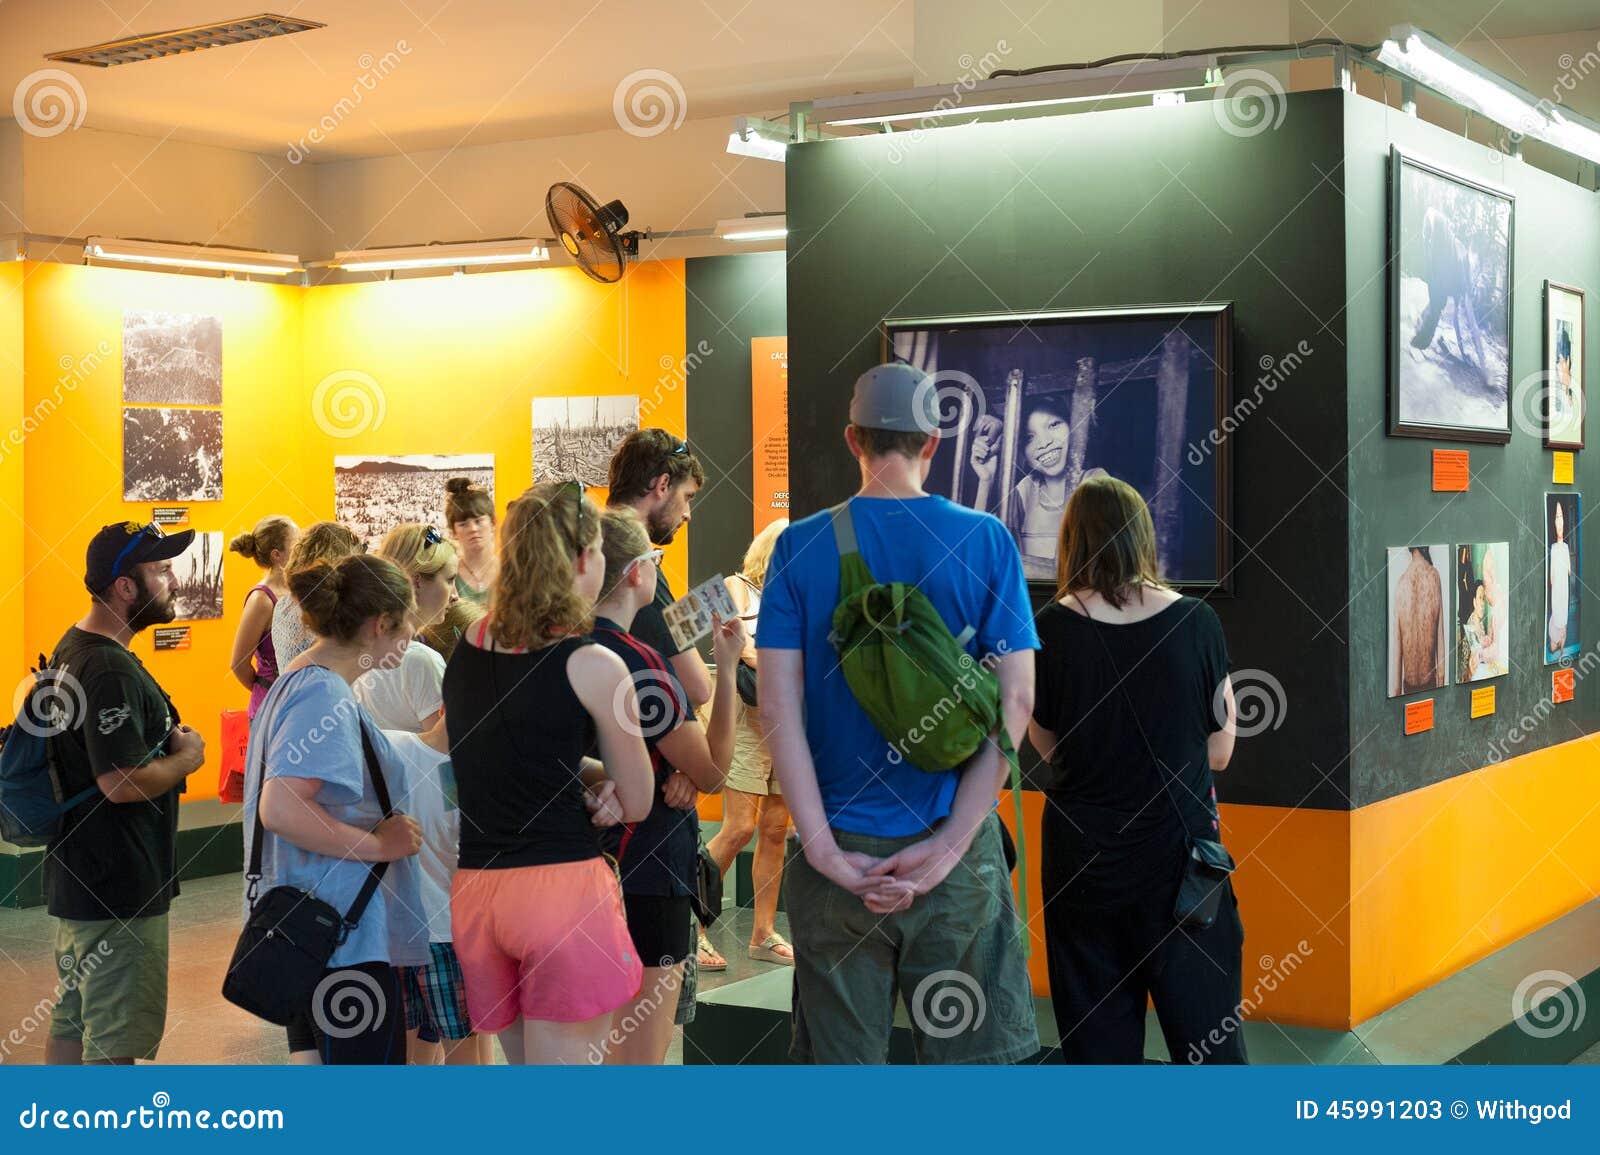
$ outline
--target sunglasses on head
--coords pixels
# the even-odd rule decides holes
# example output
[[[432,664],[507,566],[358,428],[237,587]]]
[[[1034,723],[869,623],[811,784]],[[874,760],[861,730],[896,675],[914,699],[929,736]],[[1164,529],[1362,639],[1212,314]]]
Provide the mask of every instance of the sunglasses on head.
[[[165,540],[166,534],[159,526],[152,522],[144,525],[131,535],[129,540],[116,557],[111,568],[111,577],[113,581],[122,576],[121,571],[123,563],[130,553],[142,539],[147,538],[158,540]]]
[[[423,544],[424,548],[439,546],[444,543],[445,539],[438,529],[431,525],[427,525],[425,529],[423,540]]]
[[[564,488],[570,489],[575,495],[576,503],[574,546],[577,551],[581,553],[583,548],[583,529],[585,498],[584,487],[580,481],[574,479],[566,482]]]
[[[625,567],[625,571],[641,563],[659,564],[664,556],[664,550],[660,548],[653,548],[642,554],[630,560]]]

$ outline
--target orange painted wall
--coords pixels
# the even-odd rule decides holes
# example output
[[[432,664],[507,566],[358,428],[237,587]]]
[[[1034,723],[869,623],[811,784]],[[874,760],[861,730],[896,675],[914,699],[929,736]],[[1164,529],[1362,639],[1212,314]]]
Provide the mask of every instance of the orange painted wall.
[[[8,631],[1,657],[20,679],[23,656],[48,650],[88,604],[82,585],[83,546],[102,523],[149,517],[149,506],[122,502],[121,421],[121,324],[124,309],[215,313],[223,327],[224,501],[190,504],[191,525],[230,537],[269,513],[285,513],[301,524],[333,515],[333,456],[351,453],[493,452],[499,508],[528,485],[531,474],[531,398],[537,395],[652,393],[664,360],[683,361],[684,311],[681,262],[646,263],[631,268],[626,286],[599,286],[571,268],[309,288],[43,263],[26,265],[22,312],[25,382],[14,406],[15,375],[0,352],[0,416],[51,399],[49,415],[29,437],[20,480],[0,460],[0,501],[12,500],[21,514],[21,551],[0,549],[26,569],[20,630]],[[219,746],[220,710],[244,707],[248,695],[226,671],[242,598],[261,572],[245,558],[228,554],[224,574],[226,610],[221,620],[193,623],[190,651],[155,654],[145,633],[134,648],[214,751]],[[384,420],[351,438],[335,413],[313,411],[317,382],[346,369],[370,375],[383,390]],[[686,408],[679,390],[656,403],[651,421],[683,434]],[[681,587],[687,572],[687,535],[681,535],[666,557],[668,574]],[[216,796],[216,756],[191,780],[190,799]],[[0,291],[0,349],[15,310]]]
[[[1547,748],[1357,810],[1351,816],[1352,1019],[1358,1023],[1593,899],[1600,890],[1600,736],[1589,736]]]
[[[498,511],[531,481],[531,403],[534,396],[637,394],[652,398],[665,357],[677,366],[684,358],[683,262],[641,262],[617,285],[599,285],[573,268],[436,277],[311,288],[306,292],[302,412],[311,459],[306,498],[327,517],[333,513],[333,456],[356,453],[494,453]],[[311,412],[315,388],[326,376],[348,370],[364,371],[376,381],[384,398],[383,422],[352,437],[331,436],[324,427],[342,428],[333,416]],[[674,389],[652,406],[648,422],[682,435],[687,428],[683,391]],[[663,565],[680,593],[687,573],[687,535],[680,534]]]
[[[11,717],[11,693],[27,676],[28,663],[24,657],[24,481],[26,436],[24,397],[24,322],[23,291],[25,267],[19,261],[0,262],[0,716]]]
[[[303,289],[216,279],[30,262],[25,286],[26,402],[32,408],[60,394],[59,404],[28,440],[25,467],[26,653],[49,652],[66,628],[84,614],[89,600],[82,584],[85,543],[102,524],[129,519],[149,520],[150,507],[122,502],[121,332],[124,309],[145,309],[215,314],[223,327],[224,501],[189,504],[192,527],[232,535],[271,509],[300,514],[301,439],[282,399],[296,388],[300,367],[300,308]],[[219,715],[224,707],[242,707],[248,696],[226,670],[239,604],[260,571],[235,554],[224,569],[225,617],[192,624],[191,650],[154,654],[148,632],[135,640],[134,650],[173,698],[185,721],[201,731],[212,751],[219,749]],[[190,781],[189,799],[216,796],[215,755]]]

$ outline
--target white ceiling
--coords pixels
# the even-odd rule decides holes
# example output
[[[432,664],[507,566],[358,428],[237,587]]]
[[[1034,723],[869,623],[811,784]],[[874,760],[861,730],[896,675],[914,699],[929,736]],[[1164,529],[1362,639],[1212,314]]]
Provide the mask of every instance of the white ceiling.
[[[310,156],[316,162],[615,129],[614,99],[624,78],[646,69],[667,73],[683,95],[668,97],[689,118],[784,111],[789,100],[904,87],[918,74],[954,80],[960,67],[934,47],[941,27],[968,37],[1012,29],[1029,54],[1071,63],[1104,40],[1121,50],[1206,48],[1242,29],[1258,38],[1335,36],[1370,44],[1396,23],[1415,22],[1464,47],[1492,67],[1534,88],[1568,48],[1579,58],[1600,40],[1600,0],[1120,0],[1113,9],[1100,0],[640,0],[0,0],[0,97],[27,93],[26,80],[41,69],[62,67],[82,86],[85,126],[281,154],[329,116],[338,123]],[[321,22],[328,27],[262,42],[106,69],[52,65],[46,52],[250,15],[265,10]],[[914,32],[927,37],[932,59],[917,60]],[[1137,32],[1146,25],[1166,31],[1154,44]],[[1529,38],[1560,37],[1548,50]]]
[[[803,6],[759,0],[342,0],[0,0],[0,94],[14,94],[27,76],[42,68],[66,69],[84,88],[85,126],[267,152],[281,152],[331,114],[340,122],[316,154],[318,161],[614,128],[613,97],[624,78],[639,70],[662,70],[678,81],[687,117],[786,111],[789,100],[904,85],[911,77],[911,0],[808,0]],[[51,63],[44,54],[121,38],[248,16],[265,11],[322,22],[328,27],[280,38],[105,69]],[[360,108],[339,116],[336,107],[358,95]]]

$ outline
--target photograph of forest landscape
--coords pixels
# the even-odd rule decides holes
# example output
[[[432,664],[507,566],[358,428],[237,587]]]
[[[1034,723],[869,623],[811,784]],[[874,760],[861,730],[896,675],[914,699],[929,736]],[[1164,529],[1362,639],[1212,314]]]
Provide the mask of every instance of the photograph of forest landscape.
[[[173,573],[176,584],[174,621],[217,619],[223,617],[223,534],[219,531],[199,531],[187,550],[173,560]]]

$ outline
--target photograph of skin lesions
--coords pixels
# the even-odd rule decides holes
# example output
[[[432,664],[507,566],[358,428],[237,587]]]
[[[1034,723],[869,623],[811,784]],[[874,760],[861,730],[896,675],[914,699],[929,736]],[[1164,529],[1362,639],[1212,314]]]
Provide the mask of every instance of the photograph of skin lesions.
[[[1580,565],[1581,496],[1573,492],[1545,493],[1545,566],[1544,665],[1554,665],[1572,659],[1580,649]]]
[[[1393,546],[1387,550],[1388,574],[1388,696],[1392,698],[1445,686],[1448,680],[1447,631],[1450,604],[1448,584],[1450,554],[1448,545]]]
[[[1456,682],[1463,683],[1500,677],[1509,672],[1510,601],[1509,543],[1460,544],[1455,547],[1456,604],[1455,609]]]

